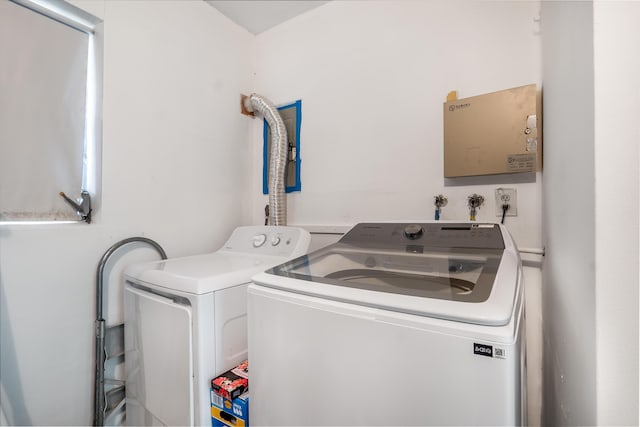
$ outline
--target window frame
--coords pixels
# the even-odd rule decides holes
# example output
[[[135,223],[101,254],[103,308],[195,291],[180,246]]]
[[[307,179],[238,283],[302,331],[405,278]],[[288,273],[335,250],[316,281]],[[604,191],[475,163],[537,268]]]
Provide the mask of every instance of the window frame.
[[[9,0],[11,2],[86,34],[88,38],[87,67],[87,79],[85,109],[85,128],[84,137],[82,175],[81,187],[78,194],[70,195],[72,199],[80,195],[80,192],[86,192],[90,195],[93,214],[100,207],[101,191],[102,115],[103,75],[103,32],[104,28],[103,20],[63,0]],[[0,220],[0,226],[5,225],[63,224],[78,223],[86,221],[78,213],[78,218],[74,220],[31,219],[27,220]]]

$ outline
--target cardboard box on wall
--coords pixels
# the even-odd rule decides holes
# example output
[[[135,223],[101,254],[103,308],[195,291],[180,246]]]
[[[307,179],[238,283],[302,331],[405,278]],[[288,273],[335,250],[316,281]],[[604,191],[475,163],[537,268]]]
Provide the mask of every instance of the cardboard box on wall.
[[[501,91],[462,99],[447,100],[443,108],[444,136],[444,178],[512,173],[534,172],[540,170],[542,165],[541,121],[536,85],[532,84]]]

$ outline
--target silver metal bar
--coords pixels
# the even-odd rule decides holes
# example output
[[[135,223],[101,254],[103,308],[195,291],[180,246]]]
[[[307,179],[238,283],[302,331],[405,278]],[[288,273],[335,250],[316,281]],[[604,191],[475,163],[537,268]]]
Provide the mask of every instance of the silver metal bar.
[[[55,0],[10,0],[15,3],[25,7],[78,30],[90,34],[94,33],[96,27],[102,20],[75,6],[67,2]]]
[[[120,324],[111,326],[105,328],[105,346],[104,346],[106,358],[107,360],[116,358],[120,357],[124,355],[124,324]]]
[[[95,359],[94,382],[94,413],[93,426],[103,426],[107,404],[107,397],[105,391],[105,379],[104,372],[106,356],[105,339],[105,321],[103,317],[103,306],[104,270],[107,262],[116,250],[130,243],[138,242],[147,244],[154,248],[160,255],[163,260],[167,259],[167,255],[161,246],[153,240],[143,237],[131,237],[120,241],[110,247],[103,255],[98,265],[96,276],[96,310],[95,331],[96,335],[95,342]]]
[[[105,393],[106,399],[106,404],[105,413],[109,413],[114,411],[117,408],[121,407],[122,402],[125,397],[125,387],[123,386],[112,388],[112,389]]]

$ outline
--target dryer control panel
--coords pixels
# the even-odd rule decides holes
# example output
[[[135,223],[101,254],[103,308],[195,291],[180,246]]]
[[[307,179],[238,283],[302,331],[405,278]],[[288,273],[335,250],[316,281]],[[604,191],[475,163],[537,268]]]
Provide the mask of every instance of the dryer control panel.
[[[285,226],[245,226],[236,228],[221,250],[221,251],[238,253],[255,254],[284,257],[288,258],[302,255],[306,253],[310,240],[310,234],[302,228]]]

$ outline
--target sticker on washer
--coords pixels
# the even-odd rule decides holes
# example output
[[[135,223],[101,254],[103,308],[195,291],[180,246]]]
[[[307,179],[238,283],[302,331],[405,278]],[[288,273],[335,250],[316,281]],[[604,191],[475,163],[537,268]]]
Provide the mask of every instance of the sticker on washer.
[[[502,348],[494,347],[490,345],[474,343],[474,354],[488,357],[506,359],[506,351]]]

